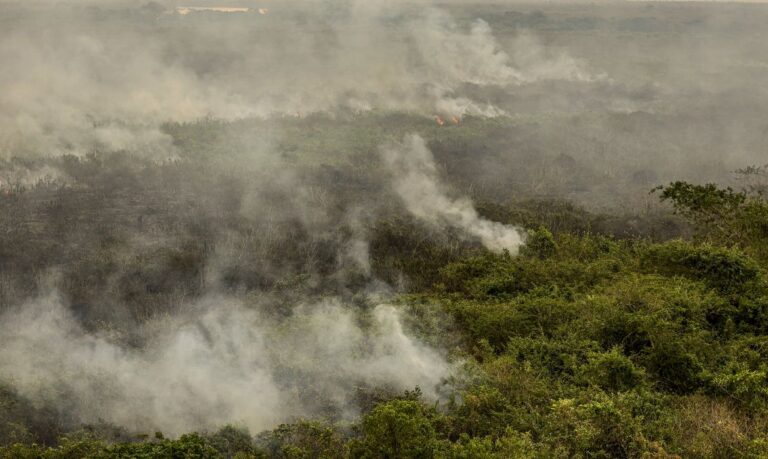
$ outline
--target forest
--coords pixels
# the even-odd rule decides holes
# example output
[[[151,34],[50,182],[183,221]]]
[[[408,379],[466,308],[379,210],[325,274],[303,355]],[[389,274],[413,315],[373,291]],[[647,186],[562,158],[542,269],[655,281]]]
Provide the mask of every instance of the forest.
[[[50,3],[0,3],[0,64],[14,62],[0,79],[0,459],[161,458],[768,458],[768,170],[765,74],[768,9],[761,5],[631,2],[626,4],[434,2],[231,2],[232,11],[209,10],[206,2],[169,2]]]

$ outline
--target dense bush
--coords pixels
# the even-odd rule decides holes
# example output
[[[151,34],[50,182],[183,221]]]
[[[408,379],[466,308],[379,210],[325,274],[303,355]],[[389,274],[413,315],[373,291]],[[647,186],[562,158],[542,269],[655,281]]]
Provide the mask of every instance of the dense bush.
[[[41,446],[37,445],[15,444],[0,449],[0,456],[4,459],[77,459],[81,458],[98,459],[139,458],[196,459],[216,459],[223,456],[206,439],[196,434],[182,435],[178,440],[171,440],[159,438],[155,441],[147,442],[123,443],[111,445],[106,445],[101,441],[87,436],[80,438],[63,437],[55,448]]]
[[[411,400],[394,400],[375,407],[363,420],[361,424],[361,438],[354,441],[351,446],[351,457],[364,459],[393,458],[416,459],[437,457],[439,445],[433,419],[435,415],[419,401]]]
[[[658,272],[667,275],[679,275],[701,280],[724,293],[739,294],[755,290],[759,287],[758,282],[761,278],[760,267],[756,262],[738,250],[706,245],[697,246],[680,240],[651,246],[641,254],[641,263],[645,270]]]

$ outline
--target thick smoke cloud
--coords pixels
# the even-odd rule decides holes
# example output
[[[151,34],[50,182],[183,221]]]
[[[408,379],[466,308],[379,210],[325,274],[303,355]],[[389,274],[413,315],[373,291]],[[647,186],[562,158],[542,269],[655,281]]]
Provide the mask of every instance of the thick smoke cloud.
[[[193,13],[183,16],[154,9],[78,8],[64,3],[54,7],[18,7],[13,21],[6,21],[0,33],[0,86],[0,150],[6,156],[33,154],[51,155],[126,150],[160,159],[176,157],[172,139],[159,128],[166,121],[190,121],[206,117],[231,120],[245,117],[300,116],[316,112],[388,110],[455,116],[470,115],[497,116],[506,110],[466,93],[463,87],[512,87],[543,80],[588,81],[594,79],[582,63],[565,55],[549,55],[531,35],[521,35],[508,54],[499,47],[488,24],[480,19],[461,25],[443,11],[430,9],[378,8],[339,4],[334,7],[307,6],[298,9],[274,7],[269,15],[250,13]]]
[[[442,355],[405,333],[397,309],[381,303],[365,315],[331,298],[297,308],[290,318],[277,321],[230,297],[205,297],[195,305],[196,313],[148,323],[143,331],[146,345],[129,347],[108,332],[88,333],[54,293],[27,303],[2,315],[0,329],[0,374],[4,383],[10,383],[23,395],[38,403],[52,403],[76,422],[106,421],[138,431],[156,429],[171,433],[217,427],[230,422],[239,422],[256,432],[300,416],[322,415],[329,407],[353,417],[357,408],[351,398],[359,387],[385,387],[398,392],[420,386],[427,397],[435,399],[450,367]]]
[[[394,189],[404,202],[408,210],[417,217],[437,225],[446,225],[462,230],[469,235],[479,238],[483,245],[490,250],[497,252],[506,250],[515,255],[524,241],[523,233],[520,229],[481,218],[470,200],[464,197],[455,199],[450,198],[440,180],[434,158],[421,137],[413,133],[405,137],[401,143],[384,146],[380,149],[381,156],[392,176]]]

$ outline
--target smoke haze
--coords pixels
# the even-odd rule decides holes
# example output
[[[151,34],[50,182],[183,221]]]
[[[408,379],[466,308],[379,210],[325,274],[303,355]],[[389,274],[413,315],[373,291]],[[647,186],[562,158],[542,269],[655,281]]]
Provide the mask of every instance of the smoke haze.
[[[487,252],[517,254],[531,225],[531,202],[567,202],[551,220],[554,226],[578,220],[577,210],[614,212],[624,218],[617,230],[604,221],[577,222],[578,231],[656,237],[678,230],[672,217],[644,226],[659,210],[647,195],[654,185],[680,179],[734,184],[733,169],[766,162],[767,132],[768,10],[755,5],[602,4],[342,1],[233,2],[248,12],[176,11],[177,6],[200,7],[204,2],[64,2],[0,2],[0,381],[38,406],[53,407],[70,427],[100,420],[135,431],[151,429],[180,433],[238,422],[257,432],[300,417],[357,418],[366,396],[379,390],[393,395],[418,386],[429,401],[442,401],[462,356],[451,353],[449,332],[414,326],[415,319],[444,320],[426,304],[417,313],[395,301],[399,293],[432,289],[437,276],[420,256],[443,267],[461,256]]]
[[[171,138],[158,127],[166,121],[190,121],[206,117],[228,120],[255,116],[296,115],[343,110],[357,112],[377,109],[461,116],[467,114],[491,116],[506,113],[499,107],[461,94],[462,85],[507,87],[540,80],[588,80],[592,78],[582,64],[566,55],[548,56],[532,36],[522,36],[510,55],[500,49],[487,23],[480,19],[461,27],[447,13],[436,10],[412,11],[330,3],[328,7],[314,6],[305,11],[276,11],[271,16],[249,15],[231,18],[222,33],[215,13],[194,13],[186,18],[149,8],[133,10],[131,17],[122,17],[119,10],[67,9],[64,3],[54,8],[61,16],[41,7],[21,8],[15,21],[7,21],[0,40],[0,62],[11,63],[0,77],[2,86],[0,146],[7,156],[27,151],[39,154],[83,154],[93,150],[128,150],[161,159],[175,156]],[[179,21],[192,22],[188,28]]]
[[[232,298],[219,297],[203,298],[192,307],[196,314],[165,319],[147,324],[142,332],[147,343],[139,349],[117,345],[108,332],[90,333],[83,329],[54,293],[24,304],[2,315],[0,370],[22,394],[42,403],[53,403],[77,422],[105,421],[136,430],[155,428],[174,434],[236,422],[257,432],[298,417],[320,416],[334,408],[349,416],[355,415],[352,396],[359,387],[384,387],[398,392],[419,386],[433,400],[449,373],[449,366],[439,353],[406,335],[396,309],[383,303],[373,308],[367,320],[333,298],[297,307],[291,317],[278,322],[260,315],[257,309],[247,307]]]

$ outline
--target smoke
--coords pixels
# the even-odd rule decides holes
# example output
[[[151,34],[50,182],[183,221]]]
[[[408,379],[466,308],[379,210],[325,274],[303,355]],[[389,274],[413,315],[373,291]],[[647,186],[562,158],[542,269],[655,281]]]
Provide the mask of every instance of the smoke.
[[[238,421],[256,432],[301,416],[318,416],[334,410],[348,417],[358,413],[353,399],[356,388],[381,387],[396,391],[421,387],[425,395],[434,400],[451,367],[440,353],[422,344],[404,331],[397,308],[382,303],[366,313],[331,298],[300,306],[285,320],[264,315],[262,308],[228,297],[205,297],[190,309],[195,312],[147,324],[143,330],[143,346],[122,345],[118,331],[87,332],[54,293],[27,303],[2,315],[0,329],[0,376],[31,401],[54,405],[73,422],[106,421],[138,431],[157,429],[176,434],[195,429],[212,428]]]
[[[28,165],[24,166],[10,163],[4,163],[0,168],[0,190],[6,190],[19,187],[28,187],[37,185],[43,183],[63,183],[66,179],[62,172],[58,169],[46,164],[32,166]]]
[[[436,225],[445,225],[462,230],[469,235],[479,238],[482,244],[490,250],[497,252],[506,250],[515,255],[524,241],[523,233],[520,229],[484,219],[480,216],[470,200],[464,197],[453,199],[448,196],[445,187],[440,181],[436,164],[423,138],[415,134],[405,136],[402,142],[380,147],[380,154],[392,177],[394,189],[403,201],[408,211],[419,218]]]
[[[230,120],[248,117],[296,116],[319,112],[390,110],[426,114],[499,116],[507,111],[466,91],[467,84],[478,88],[511,87],[542,80],[591,81],[591,77],[581,62],[568,56],[548,53],[531,35],[521,34],[508,53],[500,48],[488,23],[480,19],[459,25],[447,12],[428,8],[412,9],[403,5],[364,7],[358,4],[296,7],[275,5],[269,14],[194,12],[183,16],[150,8],[109,7],[89,9],[62,3],[53,8],[39,5],[5,6],[15,14],[0,32],[0,86],[0,151],[4,156],[82,154],[94,151],[127,151],[157,159],[176,158],[176,146],[160,126],[167,121],[188,122],[207,117]]]
[[[53,6],[38,2],[2,3],[0,18],[0,149],[0,203],[8,216],[2,229],[3,260],[0,296],[4,312],[0,318],[0,376],[25,396],[71,415],[73,424],[101,419],[138,430],[188,431],[240,421],[257,431],[298,416],[356,415],[355,391],[382,387],[397,391],[420,386],[428,398],[438,398],[452,367],[440,351],[425,345],[408,330],[398,309],[372,300],[362,306],[349,300],[380,287],[381,263],[372,263],[368,251],[379,250],[369,225],[388,209],[386,186],[413,216],[438,227],[456,229],[495,252],[517,252],[524,239],[521,229],[483,219],[470,200],[452,192],[471,188],[485,199],[567,198],[602,209],[623,204],[620,195],[643,196],[656,183],[681,178],[717,180],[726,172],[764,158],[766,93],[759,90],[767,63],[764,14],[735,11],[714,22],[690,13],[649,12],[635,5],[581,6],[560,13],[557,6],[487,6],[448,1],[439,10],[413,2],[356,1],[271,2],[269,14],[193,12],[182,16],[156,7],[136,8],[134,2],[104,2],[89,8],[71,0]],[[63,271],[60,293],[31,300],[40,272],[53,268]],[[415,130],[422,132],[378,148],[386,178],[370,165],[381,140]],[[454,183],[445,183],[424,138],[449,166]],[[41,182],[68,183],[26,193],[13,190]],[[441,128],[425,120],[435,115],[457,123]],[[306,292],[345,295],[344,299],[310,297]]]
[[[587,81],[603,78],[590,75],[583,63],[565,54],[551,55],[531,34],[520,33],[511,46],[511,56],[502,49],[494,37],[490,25],[482,19],[474,20],[467,30],[457,24],[455,20],[444,11],[434,9],[412,24],[411,30],[433,83],[452,91],[458,88],[459,84],[467,83],[482,86],[500,86],[504,87],[544,80]]]

